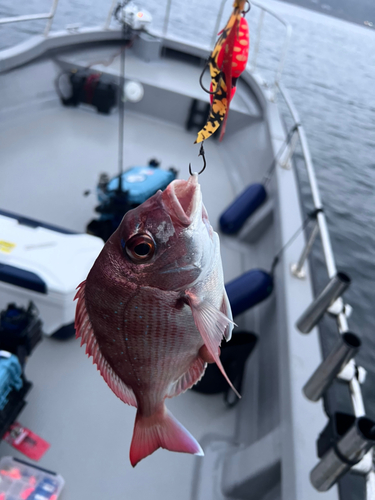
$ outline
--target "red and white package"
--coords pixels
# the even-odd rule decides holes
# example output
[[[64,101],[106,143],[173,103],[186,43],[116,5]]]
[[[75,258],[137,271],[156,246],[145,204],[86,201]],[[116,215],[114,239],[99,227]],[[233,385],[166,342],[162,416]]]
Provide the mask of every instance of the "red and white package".
[[[50,444],[34,433],[17,422],[15,422],[10,427],[3,439],[19,451],[29,458],[36,461],[40,460],[45,453],[50,448]]]

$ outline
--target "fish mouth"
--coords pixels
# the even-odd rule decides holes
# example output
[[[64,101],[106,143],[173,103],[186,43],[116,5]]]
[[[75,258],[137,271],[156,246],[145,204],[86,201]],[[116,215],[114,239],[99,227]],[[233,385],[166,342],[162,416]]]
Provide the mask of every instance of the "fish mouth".
[[[198,174],[191,175],[187,181],[183,180],[174,180],[163,193],[162,195],[164,203],[167,205],[170,215],[177,219],[185,226],[189,226],[192,222],[201,204],[201,193],[198,181]]]

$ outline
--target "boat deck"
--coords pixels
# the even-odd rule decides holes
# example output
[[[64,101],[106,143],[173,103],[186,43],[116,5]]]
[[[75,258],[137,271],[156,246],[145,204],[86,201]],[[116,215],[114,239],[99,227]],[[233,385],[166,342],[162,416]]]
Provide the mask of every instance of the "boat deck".
[[[62,342],[46,337],[26,365],[26,375],[35,384],[19,420],[52,444],[40,465],[58,472],[67,480],[61,500],[92,499],[196,499],[199,486],[202,500],[222,500],[216,493],[221,477],[216,478],[218,457],[225,459],[228,447],[220,448],[222,442],[239,444],[236,450],[252,453],[259,439],[276,436],[269,448],[259,455],[269,468],[275,461],[277,471],[268,484],[258,484],[257,498],[311,500],[320,497],[308,482],[308,474],[315,462],[315,440],[325,421],[321,410],[304,399],[301,390],[303,383],[317,365],[319,357],[318,343],[313,337],[299,336],[294,327],[296,319],[311,301],[310,280],[295,280],[288,267],[299,258],[303,243],[302,236],[284,253],[284,258],[276,270],[275,291],[268,300],[235,319],[239,327],[257,333],[261,338],[248,364],[240,403],[233,409],[227,409],[221,396],[204,396],[190,391],[167,402],[167,406],[188,430],[210,450],[210,460],[159,450],[132,470],[128,458],[135,414],[134,408],[128,407],[115,397],[74,339]],[[78,50],[62,49],[0,75],[0,134],[0,208],[74,230],[84,231],[87,223],[96,216],[94,208],[97,204],[95,189],[100,172],[118,173],[118,113],[115,109],[109,116],[101,115],[89,107],[64,108],[57,97],[54,82],[62,67],[82,66],[113,57],[120,46],[94,44]],[[146,94],[140,103],[126,103],[124,142],[124,167],[147,164],[152,157],[160,160],[163,168],[176,167],[180,178],[187,178],[189,161],[195,171],[201,169],[202,159],[198,158],[199,146],[194,146],[195,132],[187,132],[185,126],[192,99],[209,100],[198,83],[203,64],[191,59],[178,61],[170,54],[146,65],[131,49],[127,55],[126,76],[141,81]],[[212,139],[205,143],[207,167],[199,179],[211,224],[217,230],[219,216],[231,201],[251,182],[261,182],[286,137],[276,104],[268,102],[253,77],[249,73],[239,85],[228,120],[226,134],[222,144]],[[261,231],[249,241],[246,237],[220,237],[225,280],[229,281],[252,268],[270,269],[275,254],[302,224],[295,178],[292,170],[277,168],[268,187],[268,207],[258,221]],[[256,467],[257,457],[243,467],[244,485]],[[108,66],[94,65],[110,75],[118,74],[118,59]],[[5,443],[0,443],[0,453],[21,456]],[[224,479],[237,479],[236,470],[230,476],[223,474]],[[94,191],[89,197],[82,196],[85,190]],[[207,436],[216,436],[218,447]],[[176,43],[182,55],[186,47]]]
[[[67,482],[61,500],[73,500],[80,498],[119,500],[125,498],[191,499],[193,466],[200,458],[160,450],[132,470],[128,457],[136,410],[124,405],[109,389],[76,340],[59,341],[46,337],[26,365],[26,375],[34,384],[25,409],[20,416],[20,421],[52,444],[40,465],[59,472]],[[7,118],[0,124],[1,178],[0,195],[1,208],[77,231],[84,231],[87,224],[95,215],[93,210],[97,203],[95,188],[100,172],[116,175],[118,156],[118,113],[116,109],[108,116],[99,114],[90,107],[68,108],[62,106],[53,88],[53,79],[59,70],[56,62],[46,59],[4,75],[1,82],[8,99],[0,113]],[[189,161],[194,170],[201,170],[202,161],[197,157],[199,146],[194,146],[195,131],[187,132],[182,124],[187,117],[178,117],[177,122],[168,120],[168,110],[159,118],[155,110],[149,114],[137,111],[135,104],[125,114],[124,166],[146,165],[151,158],[160,159],[162,168],[176,167],[180,178],[187,178]],[[260,181],[261,164],[253,160],[253,169],[235,169],[232,158],[245,162],[234,146],[226,147],[225,140],[221,143],[212,139],[206,143],[207,170],[199,177],[204,201],[213,227],[217,229],[219,215],[249,181]],[[190,391],[167,402],[168,408],[199,441],[205,435],[212,432],[226,438],[234,439],[238,414],[225,406],[222,396],[205,396]],[[226,282],[253,267],[269,267],[274,249],[272,230],[261,245],[236,244],[232,238],[222,238],[222,255]],[[24,85],[25,79],[30,79],[26,89],[41,87],[30,101],[23,92],[18,100],[14,82]],[[197,83],[201,68],[193,68],[188,81],[182,79],[190,89],[189,98],[196,97],[192,79]],[[253,145],[266,128],[264,122],[252,120]],[[0,453],[23,457],[3,442],[0,446]],[[260,330],[253,311],[247,318],[240,318],[240,324],[251,323]],[[64,60],[82,61],[82,53],[64,54]],[[166,61],[160,75],[165,74],[167,64],[175,71],[177,62]],[[253,158],[265,147],[259,143],[253,149]],[[161,76],[153,81],[165,92]],[[259,111],[255,100],[252,109],[254,116]],[[99,56],[96,49],[90,56],[91,60]],[[82,196],[87,189],[93,191],[89,197]],[[238,103],[244,102],[239,91]],[[228,137],[232,131],[229,122]],[[185,94],[184,88],[178,90]]]

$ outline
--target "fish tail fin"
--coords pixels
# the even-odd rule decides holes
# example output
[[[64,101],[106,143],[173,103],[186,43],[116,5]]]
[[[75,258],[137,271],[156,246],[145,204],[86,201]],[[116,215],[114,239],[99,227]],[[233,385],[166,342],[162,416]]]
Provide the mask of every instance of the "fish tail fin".
[[[148,417],[144,417],[139,410],[137,412],[132,441],[130,449],[130,460],[133,467],[141,460],[154,452],[160,447],[171,451],[188,453],[202,456],[204,453],[198,442],[194,438],[178,421],[167,409],[163,403],[162,408],[156,413]]]

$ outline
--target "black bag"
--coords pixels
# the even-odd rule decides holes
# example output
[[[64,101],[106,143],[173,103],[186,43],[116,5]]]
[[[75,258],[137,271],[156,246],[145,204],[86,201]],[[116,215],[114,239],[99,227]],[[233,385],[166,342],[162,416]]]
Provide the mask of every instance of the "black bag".
[[[117,103],[118,85],[111,81],[99,72],[95,72],[85,69],[83,70],[73,71],[69,73],[69,78],[71,89],[71,95],[65,98],[59,87],[60,78],[63,74],[58,77],[57,84],[57,89],[62,102],[66,106],[77,106],[81,103],[88,104],[96,107],[99,113],[109,114],[111,110]]]

